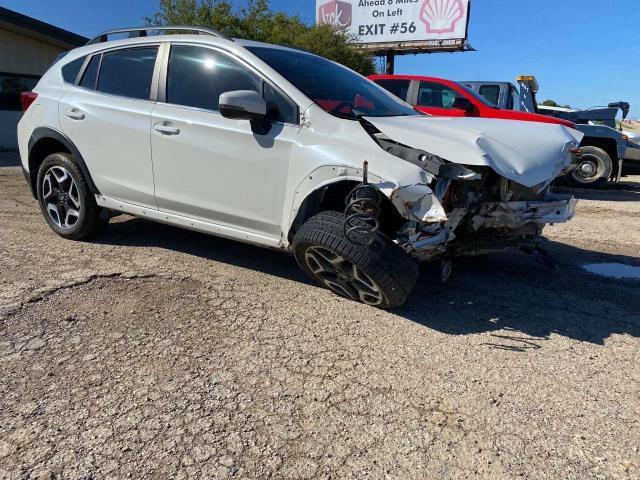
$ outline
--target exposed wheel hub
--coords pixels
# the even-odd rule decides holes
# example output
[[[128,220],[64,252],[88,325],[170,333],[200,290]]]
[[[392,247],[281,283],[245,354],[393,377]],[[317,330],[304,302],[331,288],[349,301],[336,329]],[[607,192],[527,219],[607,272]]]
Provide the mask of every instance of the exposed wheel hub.
[[[606,175],[606,166],[603,160],[598,156],[590,154],[583,154],[580,162],[574,170],[573,169],[572,176],[581,183],[591,183],[597,181],[604,175]]]
[[[592,162],[588,161],[590,162],[584,162],[581,166],[580,168],[583,174],[589,176],[593,175],[596,171],[597,170],[596,165]]]

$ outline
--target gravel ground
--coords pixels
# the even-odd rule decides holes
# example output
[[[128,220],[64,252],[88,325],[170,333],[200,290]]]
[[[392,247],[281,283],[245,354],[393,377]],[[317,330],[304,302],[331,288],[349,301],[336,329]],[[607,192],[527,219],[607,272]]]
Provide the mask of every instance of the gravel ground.
[[[640,282],[609,280],[583,272],[581,263],[618,262],[640,267],[640,183],[640,176],[607,191],[581,192],[577,218],[569,224],[548,227],[546,248],[560,263],[557,273],[518,251],[456,261],[450,281],[440,284],[436,267],[425,267],[411,301],[398,311],[385,312],[347,301],[309,283],[286,255],[127,217],[114,218],[106,235],[93,243],[63,241],[47,228],[18,168],[0,164],[0,478],[322,478],[455,479],[461,478],[640,479]]]

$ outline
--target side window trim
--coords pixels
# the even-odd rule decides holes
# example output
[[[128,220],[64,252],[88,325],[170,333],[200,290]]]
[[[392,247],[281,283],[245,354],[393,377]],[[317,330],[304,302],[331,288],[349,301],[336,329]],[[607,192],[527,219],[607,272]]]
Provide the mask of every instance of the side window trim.
[[[127,45],[109,48],[91,53],[86,55],[85,61],[80,69],[73,85],[78,88],[98,94],[138,101],[146,101],[157,102],[153,99],[157,96],[157,87],[155,83],[157,72],[161,65],[161,57],[162,47],[166,42],[160,42],[156,43]],[[156,55],[150,90],[150,98],[146,99],[132,98],[103,92],[97,90],[97,86],[102,65],[103,54],[115,51],[127,49],[145,48],[146,47],[157,47],[158,51]],[[80,82],[92,58],[99,55],[100,57],[96,77],[93,89],[86,88],[79,85]]]
[[[84,61],[78,72],[74,81],[72,85],[74,86],[78,86],[81,79],[93,55],[91,54],[85,56]]]
[[[274,121],[273,123],[278,124],[300,126],[300,106],[278,86],[258,70],[233,54],[233,53],[221,48],[214,46],[197,43],[172,41],[165,41],[166,48],[163,54],[162,63],[158,74],[157,97],[157,101],[163,103],[177,107],[209,112],[221,115],[218,111],[184,105],[172,104],[167,102],[166,89],[168,77],[168,63],[170,56],[170,51],[172,46],[193,46],[212,50],[225,56],[236,62],[257,76],[261,83],[261,95],[264,95],[264,86],[266,82],[284,97],[291,105],[295,106],[296,112],[296,123]],[[159,53],[158,58],[161,58]]]
[[[412,79],[410,85],[409,90],[407,96],[407,103],[408,103],[413,106],[417,106],[417,99],[419,87],[419,80]]]

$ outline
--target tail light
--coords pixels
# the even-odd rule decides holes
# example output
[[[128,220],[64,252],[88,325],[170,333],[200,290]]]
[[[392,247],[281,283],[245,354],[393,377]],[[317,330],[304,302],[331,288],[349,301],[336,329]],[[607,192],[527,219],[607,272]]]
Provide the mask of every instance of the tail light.
[[[34,92],[29,91],[25,91],[20,94],[20,102],[23,112],[26,112],[29,107],[37,98],[38,94]]]

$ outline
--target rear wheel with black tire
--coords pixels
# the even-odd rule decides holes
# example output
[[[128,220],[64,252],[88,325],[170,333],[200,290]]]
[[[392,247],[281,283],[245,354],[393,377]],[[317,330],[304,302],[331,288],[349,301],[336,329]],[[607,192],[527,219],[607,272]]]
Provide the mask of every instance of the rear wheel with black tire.
[[[75,240],[89,239],[97,235],[105,226],[108,221],[108,217],[103,216],[87,183],[72,156],[67,153],[56,153],[47,156],[39,167],[37,179],[37,196],[42,213],[50,227],[62,237]]]
[[[417,281],[419,270],[416,262],[398,246],[382,234],[376,232],[373,244],[366,245],[349,240],[344,233],[345,218],[343,212],[323,211],[312,217],[304,223],[296,233],[293,240],[293,249],[298,264],[310,277],[339,295],[350,299],[381,308],[391,308],[400,306],[406,301]]]
[[[604,150],[598,147],[590,146],[580,147],[582,154],[576,168],[567,175],[568,180],[572,185],[580,187],[600,187],[607,183],[613,170],[613,162],[609,154]]]

